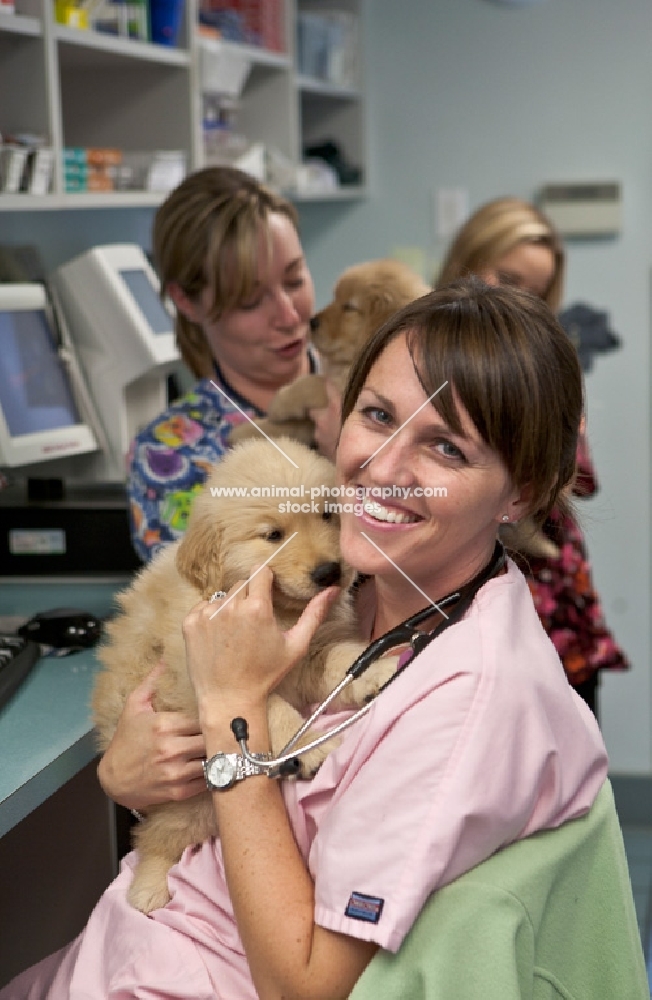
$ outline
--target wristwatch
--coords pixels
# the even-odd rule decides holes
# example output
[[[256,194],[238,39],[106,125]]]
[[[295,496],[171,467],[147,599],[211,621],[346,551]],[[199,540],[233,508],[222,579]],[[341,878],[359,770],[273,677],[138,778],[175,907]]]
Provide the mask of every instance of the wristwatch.
[[[267,774],[267,768],[259,766],[238,753],[217,753],[208,760],[203,761],[203,767],[206,783],[209,790],[214,791],[221,791],[230,788],[237,782],[251,776]],[[262,762],[271,759],[271,755],[266,753],[252,754],[251,756]]]

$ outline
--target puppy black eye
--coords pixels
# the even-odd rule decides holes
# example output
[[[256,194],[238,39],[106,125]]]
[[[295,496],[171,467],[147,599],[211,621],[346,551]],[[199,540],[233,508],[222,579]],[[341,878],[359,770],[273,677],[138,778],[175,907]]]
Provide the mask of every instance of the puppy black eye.
[[[283,539],[284,535],[283,531],[279,529],[271,529],[265,536],[265,540],[273,542],[279,541]]]
[[[324,511],[321,516],[322,518],[325,522],[330,522],[332,519],[332,513],[328,511]]]

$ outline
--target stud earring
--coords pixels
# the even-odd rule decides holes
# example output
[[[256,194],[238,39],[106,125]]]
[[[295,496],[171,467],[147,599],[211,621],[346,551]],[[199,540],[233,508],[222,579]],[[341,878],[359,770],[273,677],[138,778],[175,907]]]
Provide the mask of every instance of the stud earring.
[[[504,514],[502,517],[502,521],[505,522],[509,522],[510,519],[508,514]]]

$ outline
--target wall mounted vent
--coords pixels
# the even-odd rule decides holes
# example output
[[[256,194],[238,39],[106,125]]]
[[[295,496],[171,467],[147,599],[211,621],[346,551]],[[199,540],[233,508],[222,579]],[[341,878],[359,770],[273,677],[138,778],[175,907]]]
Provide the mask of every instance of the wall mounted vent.
[[[541,208],[563,236],[577,237],[613,236],[620,233],[622,224],[622,196],[620,182],[574,182],[549,184],[541,189],[538,201]]]

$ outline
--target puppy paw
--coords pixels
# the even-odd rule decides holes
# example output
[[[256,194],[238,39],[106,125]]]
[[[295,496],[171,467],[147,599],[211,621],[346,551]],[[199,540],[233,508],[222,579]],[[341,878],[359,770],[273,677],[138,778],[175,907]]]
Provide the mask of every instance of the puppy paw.
[[[157,886],[144,884],[140,885],[134,880],[129,889],[127,895],[128,902],[136,909],[146,914],[165,906],[171,898],[166,881],[164,885],[160,884]]]
[[[145,862],[141,861],[137,866],[130,886],[127,895],[128,902],[135,908],[146,914],[164,906],[168,903],[171,897],[168,889],[167,876],[169,869],[174,862],[168,859],[154,858],[148,857]]]
[[[300,378],[279,390],[270,403],[267,413],[268,419],[274,422],[281,422],[306,419],[308,409],[324,407],[328,404],[328,397],[325,382],[322,376],[314,375],[308,375]]]
[[[395,674],[400,659],[400,655],[384,656],[375,662],[367,671],[349,685],[336,700],[337,707],[358,708],[373,700],[387,681]]]

